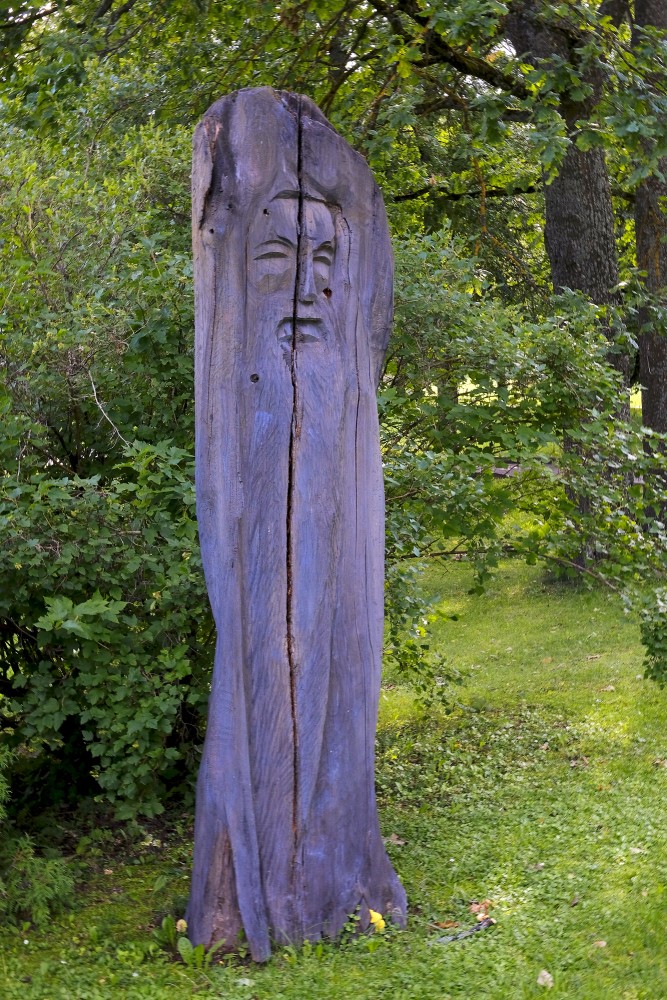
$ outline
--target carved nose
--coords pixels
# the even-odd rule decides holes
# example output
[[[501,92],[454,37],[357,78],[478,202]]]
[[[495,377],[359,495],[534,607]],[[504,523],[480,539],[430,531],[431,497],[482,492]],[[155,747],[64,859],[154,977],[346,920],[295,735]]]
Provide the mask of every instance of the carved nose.
[[[317,292],[314,278],[312,254],[309,247],[303,255],[301,265],[299,279],[299,293],[298,297],[300,302],[308,304],[315,302]]]

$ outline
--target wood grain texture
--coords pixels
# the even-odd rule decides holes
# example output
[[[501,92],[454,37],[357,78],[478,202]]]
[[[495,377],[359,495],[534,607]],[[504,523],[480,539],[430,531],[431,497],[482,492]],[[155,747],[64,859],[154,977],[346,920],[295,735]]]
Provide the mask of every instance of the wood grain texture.
[[[232,950],[242,930],[255,960],[267,959],[273,942],[292,943],[337,936],[351,913],[358,911],[365,926],[369,907],[405,923],[406,897],[384,850],[375,807],[374,752],[382,650],[384,506],[375,392],[388,339],[392,312],[392,256],[382,198],[364,160],[343,141],[309,99],[264,88],[237,92],[213,104],[196,130],[193,146],[193,240],[195,271],[197,504],[204,569],[218,634],[206,739],[197,790],[194,869],[188,915],[190,940],[209,946],[222,938]]]

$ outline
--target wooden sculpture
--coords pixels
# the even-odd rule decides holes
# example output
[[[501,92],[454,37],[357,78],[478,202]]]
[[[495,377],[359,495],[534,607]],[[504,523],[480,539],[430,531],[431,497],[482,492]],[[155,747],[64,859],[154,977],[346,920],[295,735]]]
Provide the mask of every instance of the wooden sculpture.
[[[244,934],[253,959],[266,960],[273,941],[282,944],[337,937],[350,914],[357,912],[363,929],[373,909],[403,925],[406,897],[385,852],[377,819],[374,786],[374,756],[383,633],[383,490],[375,393],[389,334],[392,309],[392,255],[382,197],[364,160],[340,137],[309,98],[262,88],[237,92],[212,105],[194,136],[193,195],[196,331],[196,444],[198,517],[204,568],[218,635],[206,738],[197,789],[194,869],[188,913],[189,939],[208,946],[223,939],[230,950]]]

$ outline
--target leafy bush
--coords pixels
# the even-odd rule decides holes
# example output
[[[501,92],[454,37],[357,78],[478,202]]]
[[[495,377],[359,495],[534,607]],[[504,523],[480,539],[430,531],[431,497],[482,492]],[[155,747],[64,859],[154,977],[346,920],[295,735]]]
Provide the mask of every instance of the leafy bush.
[[[184,763],[191,765],[200,737],[212,651],[212,630],[198,558],[191,456],[165,443],[159,446],[135,445],[106,487],[96,477],[51,479],[38,475],[25,484],[0,485],[0,526],[4,526],[5,542],[0,555],[8,586],[0,602],[0,618],[19,623],[14,642],[0,663],[6,672],[6,705],[18,737],[35,748],[58,749],[71,722],[92,754],[95,776],[107,800],[114,803],[120,816],[162,812],[166,787],[182,776]]]

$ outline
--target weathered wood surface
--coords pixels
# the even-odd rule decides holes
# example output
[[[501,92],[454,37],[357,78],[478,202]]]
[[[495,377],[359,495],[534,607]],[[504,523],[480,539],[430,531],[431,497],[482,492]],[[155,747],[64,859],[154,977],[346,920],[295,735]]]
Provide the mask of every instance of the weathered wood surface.
[[[350,914],[359,911],[363,927],[370,907],[404,923],[406,897],[384,850],[376,812],[374,785],[374,747],[380,680],[383,618],[384,505],[375,392],[390,329],[392,305],[392,255],[382,197],[364,160],[336,133],[310,99],[265,88],[235,92],[212,105],[195,132],[193,168],[193,230],[196,324],[196,444],[198,517],[205,573],[218,634],[206,740],[197,789],[194,868],[188,917],[190,940],[208,946],[222,938],[231,949],[243,931],[254,960],[267,959],[272,944],[336,937]]]

